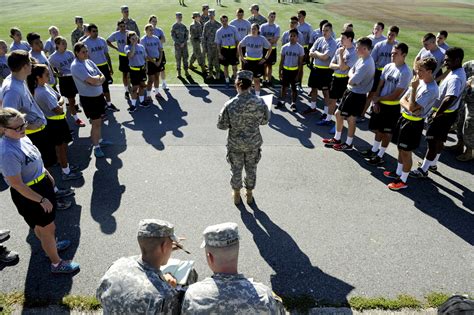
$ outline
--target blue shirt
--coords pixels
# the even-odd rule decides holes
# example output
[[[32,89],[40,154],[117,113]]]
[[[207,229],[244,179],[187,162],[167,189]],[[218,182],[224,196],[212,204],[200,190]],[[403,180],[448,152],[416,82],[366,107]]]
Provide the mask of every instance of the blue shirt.
[[[250,35],[247,35],[240,43],[242,47],[246,47],[246,57],[255,58],[262,58],[263,56],[263,48],[268,49],[271,47],[271,46],[267,39],[261,35],[254,36]]]
[[[141,67],[145,65],[146,57],[147,56],[146,51],[143,45],[139,44],[136,44],[135,48],[135,52],[133,56],[134,57],[129,57],[129,66],[134,67]],[[125,52],[128,56],[128,54],[131,50],[131,45],[126,45],[125,48]]]
[[[150,38],[146,35],[141,38],[140,43],[140,44],[144,46],[146,51],[146,55],[151,58],[156,58],[157,60],[160,56],[160,49],[164,49],[160,40],[157,36],[153,35]]]
[[[105,63],[107,63],[106,53],[108,53],[108,47],[106,42],[104,38],[98,37],[95,39],[90,38],[92,37],[88,37],[83,43],[87,46],[89,54],[89,59],[95,63],[97,65],[101,65]]]
[[[74,54],[71,51],[67,50],[65,52],[61,53],[58,51],[54,52],[49,58],[49,62],[51,66],[55,68],[58,72],[60,77],[61,76],[71,76],[71,65],[75,58]]]
[[[238,33],[236,28],[231,25],[226,26],[228,27],[223,27],[223,26],[218,29],[215,36],[215,42],[217,45],[224,46],[236,46],[239,39]]]
[[[89,59],[82,61],[76,58],[71,65],[71,72],[76,86],[80,96],[93,97],[100,96],[103,92],[102,85],[92,85],[86,82],[88,78],[96,76],[102,74],[95,63]]]

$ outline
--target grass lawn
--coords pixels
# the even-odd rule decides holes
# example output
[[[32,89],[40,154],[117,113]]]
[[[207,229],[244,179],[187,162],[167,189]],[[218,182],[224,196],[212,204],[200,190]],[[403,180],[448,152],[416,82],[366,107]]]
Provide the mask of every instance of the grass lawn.
[[[466,0],[449,0],[445,1],[411,0],[385,1],[367,0],[320,0],[316,2],[282,3],[278,4],[276,0],[257,1],[253,0],[222,0],[223,7],[216,7],[216,15],[227,14],[231,20],[237,8],[242,7],[246,12],[246,18],[250,14],[248,9],[253,2],[259,3],[261,12],[264,16],[271,10],[277,11],[277,22],[283,31],[287,29],[289,16],[296,15],[297,9],[306,9],[308,16],[307,21],[315,27],[319,25],[320,20],[327,19],[333,23],[336,34],[341,28],[343,23],[350,21],[354,24],[356,37],[369,34],[375,21],[383,21],[388,29],[389,25],[395,24],[402,28],[398,40],[407,43],[410,48],[408,61],[410,65],[421,47],[420,38],[427,32],[435,33],[442,29],[449,31],[448,45],[462,47],[465,51],[465,60],[474,59],[474,29],[471,24],[474,19],[474,3]],[[83,16],[86,23],[98,24],[100,36],[106,37],[115,29],[116,21],[121,18],[120,8],[122,2],[107,0],[84,0],[76,2],[4,0],[0,9],[1,20],[0,37],[10,43],[9,30],[10,26],[19,26],[25,39],[28,32],[35,31],[41,34],[44,42],[49,36],[47,30],[51,24],[59,27],[61,34],[69,40],[70,34],[74,27],[74,16],[79,15]],[[150,1],[139,0],[128,3],[131,17],[135,19],[141,30],[147,22],[150,15],[155,14],[158,18],[158,24],[164,31],[168,40],[164,47],[167,57],[167,82],[172,83],[180,83],[175,74],[174,54],[170,36],[170,29],[174,19],[174,12],[182,11],[185,24],[189,25],[192,21],[191,16],[193,11],[200,11],[200,4],[207,2],[213,7],[214,1],[187,1],[187,7],[180,7],[177,0],[158,0]],[[121,83],[121,75],[118,69],[118,55],[112,50],[111,55],[115,72],[114,77],[115,83]],[[194,81],[201,84],[204,80],[197,74],[193,74]],[[189,44],[190,55],[192,50]]]

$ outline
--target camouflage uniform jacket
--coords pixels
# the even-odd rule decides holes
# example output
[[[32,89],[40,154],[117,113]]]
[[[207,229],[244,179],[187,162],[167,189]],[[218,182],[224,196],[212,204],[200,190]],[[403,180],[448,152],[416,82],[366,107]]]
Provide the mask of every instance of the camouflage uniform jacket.
[[[260,26],[263,24],[268,22],[266,18],[263,16],[259,14],[259,15],[255,17],[253,15],[248,18],[248,20],[251,24],[256,23]]]
[[[222,26],[219,22],[210,20],[204,24],[203,31],[202,42],[204,46],[212,46],[217,45],[213,42],[215,41],[215,36],[218,29]]]
[[[201,15],[201,23],[204,27],[204,24],[208,22],[210,20],[210,16],[208,15]]]
[[[190,36],[191,40],[196,41],[200,41],[202,37],[203,29],[203,27],[201,23],[195,21],[189,26]]]
[[[101,303],[104,314],[178,314],[179,310],[178,293],[166,282],[161,271],[153,267],[142,261],[141,256],[133,256],[131,257],[122,257],[113,263],[102,278],[99,286],[96,292],[96,297]]]
[[[226,274],[216,273],[211,278],[207,278],[202,281],[191,285],[186,292],[182,307],[182,314],[281,314],[285,314],[283,306],[280,299],[272,294],[271,289],[262,284],[246,278],[241,274]]]
[[[134,19],[129,18],[129,19],[125,21],[126,29],[129,31],[134,31],[140,39],[140,31],[137,24]],[[118,25],[116,29],[117,30],[119,30]]]
[[[175,45],[180,44],[186,43],[189,37],[189,32],[186,26],[182,23],[177,23],[177,22],[172,25],[171,31],[171,35],[172,39],[173,40]]]
[[[461,105],[466,103],[470,104],[474,104],[474,92],[470,86],[465,88],[462,96],[463,98]],[[463,68],[466,74],[466,78],[468,81],[470,77],[474,77],[474,60],[473,60],[466,62],[463,64]]]
[[[84,26],[82,30],[76,28],[72,31],[71,36],[71,46],[73,47],[75,43],[77,43],[78,42],[80,38],[84,36],[85,28]]]
[[[260,148],[263,142],[258,126],[267,124],[269,120],[269,112],[267,107],[264,103],[262,99],[252,94],[248,91],[245,91],[225,103],[223,108],[220,113],[218,120],[217,127],[224,130],[229,129],[227,148],[231,151],[252,151]]]

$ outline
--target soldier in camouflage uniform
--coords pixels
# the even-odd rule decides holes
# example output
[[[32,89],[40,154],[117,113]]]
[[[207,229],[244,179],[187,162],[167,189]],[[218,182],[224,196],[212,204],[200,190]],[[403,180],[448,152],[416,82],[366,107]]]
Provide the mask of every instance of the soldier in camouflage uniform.
[[[229,222],[207,227],[203,232],[204,240],[200,247],[204,247],[209,267],[214,272],[213,276],[190,286],[185,294],[181,311],[183,315],[188,314],[270,314],[277,315],[286,313],[278,296],[274,295],[271,289],[261,283],[255,282],[238,273],[239,236],[237,223]]]
[[[181,62],[183,62],[186,77],[189,76],[188,69],[188,57],[189,59],[187,43],[189,36],[189,32],[186,26],[182,22],[182,13],[177,11],[176,16],[176,23],[173,24],[171,30],[171,36],[174,43],[175,54],[177,70],[177,76],[181,78]]]
[[[72,46],[80,40],[80,38],[84,36],[84,33],[86,28],[84,24],[83,23],[83,18],[80,16],[75,16],[76,29],[73,30],[71,34],[71,40]]]
[[[255,4],[253,4],[250,8],[250,10],[252,14],[253,15],[249,17],[248,20],[251,24],[256,23],[260,26],[268,22],[266,18],[260,14],[259,13],[259,5]]]
[[[112,264],[101,279],[95,295],[101,304],[105,314],[179,314],[180,309],[178,292],[174,288],[176,284],[174,278],[168,274],[163,275],[159,267],[165,265],[168,261],[174,246],[179,241],[174,233],[174,228],[172,224],[165,221],[153,219],[140,220],[138,232],[138,241],[141,251],[141,256],[122,257]]]
[[[202,7],[202,12],[200,20],[202,26],[204,27],[205,24],[210,20],[209,13],[209,5],[207,4],[203,4]],[[202,49],[204,61],[205,63],[207,59],[207,46],[206,48],[203,42],[202,45]],[[205,67],[207,67],[206,64]],[[201,39],[202,41],[202,36]]]
[[[456,151],[463,153],[455,157],[460,161],[466,162],[474,159],[474,82],[474,60],[463,63],[463,68],[466,74],[466,87],[463,93],[458,116],[457,131],[458,143],[446,149]]]
[[[192,18],[194,20],[189,29],[190,33],[190,38],[192,46],[193,51],[189,63],[189,69],[195,69],[193,63],[197,60],[199,65],[201,69],[204,76],[205,71],[205,67],[204,58],[201,48],[201,42],[203,27],[200,20],[200,16],[198,12],[193,12]]]
[[[208,61],[208,70],[209,70],[207,79],[213,79],[213,69],[215,67],[216,79],[219,79],[220,75],[220,67],[218,53],[217,45],[215,42],[215,38],[217,30],[222,26],[219,22],[215,20],[215,10],[210,8],[209,12],[210,20],[204,24],[203,30],[203,34],[202,38],[203,44],[207,53]]]
[[[140,31],[136,22],[131,18],[129,18],[129,10],[128,6],[124,5],[121,8],[121,10],[123,18],[122,18],[126,25],[126,29],[129,31],[134,31],[140,39]],[[119,30],[117,26],[116,32],[117,31]]]
[[[227,144],[227,159],[231,166],[231,186],[233,190],[234,204],[240,204],[240,191],[242,187],[242,171],[245,166],[246,176],[244,180],[246,189],[246,193],[247,203],[253,203],[253,196],[252,192],[256,183],[256,175],[257,165],[261,156],[261,146],[263,142],[258,126],[268,124],[270,114],[268,108],[260,98],[250,93],[253,76],[251,71],[243,70],[238,72],[235,84],[238,94],[237,96],[226,102],[219,116],[217,126],[220,129],[225,130],[229,129]]]

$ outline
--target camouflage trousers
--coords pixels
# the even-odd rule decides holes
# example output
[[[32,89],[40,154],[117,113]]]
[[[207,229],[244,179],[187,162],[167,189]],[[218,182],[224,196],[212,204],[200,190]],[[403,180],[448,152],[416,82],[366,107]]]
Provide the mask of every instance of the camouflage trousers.
[[[175,44],[174,46],[175,50],[176,66],[177,70],[181,70],[181,62],[183,62],[184,68],[186,71],[188,68],[188,63],[189,55],[188,53],[187,42],[183,48],[182,48],[178,45]]]
[[[461,106],[458,116],[457,129],[457,134],[459,139],[462,139],[465,145],[470,148],[474,148],[474,102],[467,102]]]
[[[208,65],[209,72],[210,74],[213,69],[217,72],[220,71],[219,56],[217,45],[208,45],[206,49],[207,49]]]
[[[237,190],[243,188],[242,181],[242,172],[245,167],[245,175],[244,182],[245,188],[250,189],[254,189],[256,184],[256,177],[257,165],[261,157],[261,149],[250,151],[227,151],[227,160],[231,167],[231,179],[230,183],[232,188]]]
[[[199,40],[193,40],[191,41],[193,52],[192,50],[192,54],[189,63],[192,64],[197,60],[199,65],[202,66],[205,64],[204,61],[204,55],[201,48],[201,44]]]

